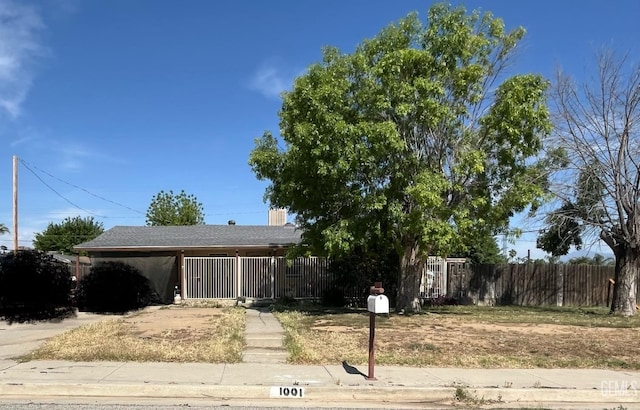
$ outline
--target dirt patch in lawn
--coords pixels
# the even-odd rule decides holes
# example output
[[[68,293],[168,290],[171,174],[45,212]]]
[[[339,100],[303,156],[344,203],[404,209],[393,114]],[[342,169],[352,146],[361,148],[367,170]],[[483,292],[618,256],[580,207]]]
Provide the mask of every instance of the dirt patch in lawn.
[[[554,311],[496,308],[491,310],[455,307],[431,313],[409,316],[399,315],[379,316],[376,321],[376,364],[395,365],[447,367],[523,368],[585,368],[640,369],[640,317],[628,318],[612,317],[605,312]],[[245,311],[237,308],[207,308],[171,306],[144,310],[135,314],[111,318],[67,332],[51,340],[24,359],[76,360],[153,361],[230,363],[241,360],[244,338]],[[354,365],[366,365],[369,330],[369,317],[367,313],[350,311],[338,313],[291,311],[276,313],[287,332],[285,342],[290,354],[290,362],[298,364],[339,364],[345,361]]]
[[[125,322],[131,325],[130,331],[132,335],[145,339],[156,339],[180,341],[194,340],[195,341],[211,337],[214,328],[213,324],[225,314],[222,310],[207,308],[186,308],[173,307],[163,309],[147,310],[140,313],[124,319]]]
[[[139,361],[231,363],[241,361],[244,343],[245,311],[239,308],[205,308],[171,306],[148,308],[142,311],[123,316],[118,316],[84,326],[62,334],[48,341],[37,350],[21,358],[23,360],[39,359],[43,360],[104,361]]]
[[[640,336],[640,331],[635,329],[590,328],[581,326],[573,326],[546,324],[503,324],[469,323],[460,319],[448,318],[424,318],[423,322],[437,322],[436,326],[400,326],[380,329],[378,338],[380,351],[390,353],[394,351],[406,351],[408,346],[412,346],[419,358],[424,354],[425,345],[433,350],[432,358],[434,362],[442,361],[451,365],[469,364],[488,365],[497,364],[503,361],[508,365],[549,367],[553,361],[563,367],[611,359],[614,364],[618,365],[629,359],[636,363],[640,349],[636,347],[629,348]],[[393,318],[397,321],[404,322],[405,318]]]
[[[625,318],[619,318],[621,327],[608,327],[596,322],[579,325],[544,323],[544,317],[540,317],[541,323],[505,323],[503,317],[495,321],[474,315],[422,314],[411,316],[393,315],[389,318],[382,316],[377,317],[376,338],[376,363],[391,365],[431,366],[442,367],[528,368],[533,367],[640,369],[640,327],[626,327]],[[307,314],[303,312],[284,312],[278,314],[288,333],[287,342],[291,355],[291,362],[303,364],[334,364],[346,361],[352,364],[366,364],[369,332],[369,319],[367,313],[347,313],[331,315]]]

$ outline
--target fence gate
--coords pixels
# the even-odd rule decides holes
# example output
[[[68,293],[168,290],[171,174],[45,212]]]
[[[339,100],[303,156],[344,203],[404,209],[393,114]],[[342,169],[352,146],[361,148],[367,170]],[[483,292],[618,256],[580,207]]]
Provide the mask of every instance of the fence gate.
[[[232,257],[184,257],[184,281],[183,283],[184,295],[186,299],[235,299],[237,294],[237,277],[236,258]]]
[[[240,268],[241,296],[258,299],[263,298],[268,298],[273,299],[275,294],[275,274],[277,262],[275,257],[239,257]]]
[[[434,299],[447,294],[447,261],[448,260],[436,257],[428,257],[424,267],[420,287],[420,298],[425,299]]]

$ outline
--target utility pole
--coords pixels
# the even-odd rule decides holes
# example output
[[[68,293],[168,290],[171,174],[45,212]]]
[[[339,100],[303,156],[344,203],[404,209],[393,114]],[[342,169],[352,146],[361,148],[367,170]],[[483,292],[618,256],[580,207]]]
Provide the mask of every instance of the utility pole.
[[[13,158],[13,238],[14,256],[17,252],[18,248],[18,157],[14,155]]]

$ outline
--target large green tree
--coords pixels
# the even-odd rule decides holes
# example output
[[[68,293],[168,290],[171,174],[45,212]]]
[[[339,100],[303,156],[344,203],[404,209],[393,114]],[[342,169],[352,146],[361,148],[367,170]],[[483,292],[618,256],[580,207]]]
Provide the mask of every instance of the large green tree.
[[[179,194],[174,195],[173,191],[166,192],[161,191],[153,197],[146,214],[146,224],[149,226],[168,226],[199,225],[204,224],[204,211],[202,205],[193,194],[187,195],[183,189]]]
[[[458,249],[454,248],[449,254],[449,256],[456,257],[463,257],[473,264],[493,264],[506,263],[507,259],[502,253],[491,230],[480,229],[478,230],[471,230],[466,237],[461,238],[462,244]]]
[[[285,146],[268,131],[257,141],[249,162],[258,178],[271,181],[265,195],[271,206],[289,208],[304,231],[306,241],[329,254],[343,253],[375,238],[390,242],[398,255],[399,271],[396,310],[415,311],[421,309],[418,297],[421,276],[427,255],[446,255],[465,246],[463,239],[479,227],[494,234],[505,229],[512,214],[537,206],[545,187],[544,164],[541,158],[542,138],[551,130],[545,95],[548,81],[537,75],[529,74],[506,77],[504,71],[519,40],[524,36],[524,29],[505,30],[504,22],[488,13],[467,13],[464,8],[437,4],[430,8],[425,26],[413,13],[360,44],[351,55],[332,47],[324,48],[322,62],[310,66],[305,74],[296,79],[292,90],[284,94],[280,117],[280,132]]]
[[[554,139],[557,145],[566,151],[567,166],[559,169],[552,189],[562,204],[548,215],[548,224],[539,237],[539,247],[555,255],[567,254],[570,245],[581,245],[584,238],[588,240],[600,239],[610,247],[615,257],[615,281],[611,312],[627,316],[636,314],[637,294],[637,283],[640,272],[640,65],[632,65],[611,51],[603,51],[596,56],[595,75],[581,84],[577,84],[568,76],[560,72],[552,93],[556,117]]]
[[[74,253],[73,246],[92,240],[104,232],[103,223],[95,221],[93,217],[84,217],[77,216],[72,218],[70,217],[65,218],[61,223],[50,223],[44,231],[40,233],[36,233],[33,243],[35,249],[42,251],[52,251],[66,254],[70,254]]]

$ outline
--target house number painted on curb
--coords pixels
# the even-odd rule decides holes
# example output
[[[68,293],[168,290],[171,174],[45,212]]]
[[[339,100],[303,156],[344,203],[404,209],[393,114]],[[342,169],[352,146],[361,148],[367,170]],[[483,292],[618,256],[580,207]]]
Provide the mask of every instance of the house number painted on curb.
[[[275,386],[270,388],[270,398],[300,398],[304,397],[304,389],[301,387],[293,387]]]

